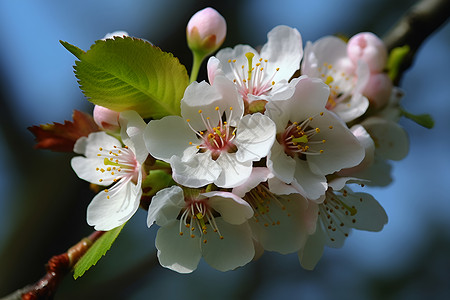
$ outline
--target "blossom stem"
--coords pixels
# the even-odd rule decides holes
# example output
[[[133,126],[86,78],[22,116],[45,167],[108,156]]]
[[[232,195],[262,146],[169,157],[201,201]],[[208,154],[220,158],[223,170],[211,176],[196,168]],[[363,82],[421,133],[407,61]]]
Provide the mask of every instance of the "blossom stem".
[[[190,83],[191,83],[197,80],[199,70],[201,65],[203,61],[206,56],[203,52],[197,51],[193,51],[193,63],[190,78]]]

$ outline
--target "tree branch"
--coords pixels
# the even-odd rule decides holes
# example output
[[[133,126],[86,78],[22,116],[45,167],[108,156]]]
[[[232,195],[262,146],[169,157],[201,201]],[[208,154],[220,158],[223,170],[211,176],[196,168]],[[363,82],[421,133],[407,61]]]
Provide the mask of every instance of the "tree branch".
[[[47,299],[52,299],[60,282],[65,275],[71,271],[74,266],[96,240],[102,236],[105,232],[103,231],[95,231],[88,237],[83,239],[75,245],[71,247],[68,251],[62,254],[53,256],[48,262],[46,266],[47,272],[43,277],[34,284],[22,288],[3,298],[3,300],[13,300],[20,299],[24,300]]]
[[[400,69],[400,75],[412,65],[416,52],[426,39],[437,29],[447,21],[450,16],[450,0],[421,0],[410,9],[392,28],[384,37],[383,39],[389,51],[397,47],[407,45],[411,48],[409,53],[403,62]],[[398,77],[397,81],[399,81],[401,76]]]

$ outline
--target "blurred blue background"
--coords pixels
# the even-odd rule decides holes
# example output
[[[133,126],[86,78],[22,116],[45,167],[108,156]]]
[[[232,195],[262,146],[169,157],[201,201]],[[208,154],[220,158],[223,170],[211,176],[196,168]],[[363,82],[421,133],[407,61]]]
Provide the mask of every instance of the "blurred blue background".
[[[382,36],[415,1],[368,0],[302,1],[289,0],[203,1],[170,0],[88,1],[23,1],[0,1],[0,96],[1,100],[0,163],[0,297],[37,280],[44,274],[44,264],[52,255],[61,253],[92,231],[85,221],[85,210],[93,195],[87,185],[74,175],[69,166],[71,155],[33,150],[33,136],[26,128],[33,125],[70,120],[74,108],[91,113],[92,107],[79,90],[72,68],[75,58],[60,45],[59,40],[65,40],[85,50],[96,40],[113,31],[124,30],[133,36],[145,38],[166,51],[171,52],[190,70],[191,60],[185,41],[185,27],[192,14],[208,5],[216,8],[228,21],[228,34],[224,46],[246,43],[255,46],[265,44],[267,32],[276,25],[283,24],[295,27],[301,32],[304,43],[308,40],[314,41],[323,36],[339,33],[350,36],[361,31],[372,31]],[[449,185],[450,111],[448,72],[450,65],[450,25],[446,23],[422,45],[411,68],[404,75],[400,86],[406,91],[403,106],[412,113],[430,113],[436,122],[435,128],[429,131],[406,119],[399,121],[410,136],[410,152],[404,160],[392,164],[393,183],[385,188],[363,188],[367,192],[372,193],[387,211],[389,222],[381,233],[353,232],[342,249],[327,249],[315,272],[301,270],[296,254],[283,256],[268,252],[257,262],[233,272],[221,273],[202,263],[192,275],[181,275],[155,265],[154,230],[148,230],[145,223],[146,213],[140,210],[127,226],[110,252],[96,266],[76,281],[67,275],[55,299],[95,299],[102,295],[111,299],[162,299],[210,297],[222,299],[397,299],[450,298],[450,189]]]

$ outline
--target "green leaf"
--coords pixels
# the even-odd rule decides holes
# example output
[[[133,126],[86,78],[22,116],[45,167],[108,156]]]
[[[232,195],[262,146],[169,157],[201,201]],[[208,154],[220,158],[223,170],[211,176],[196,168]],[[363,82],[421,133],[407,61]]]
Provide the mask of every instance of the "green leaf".
[[[415,115],[406,111],[403,109],[401,109],[401,115],[405,117],[428,129],[432,129],[434,126],[434,121],[430,114],[425,114]]]
[[[407,45],[403,45],[405,46],[394,48],[390,53],[388,60],[387,66],[388,70],[388,74],[391,80],[394,81],[396,80],[399,74],[401,65],[406,56],[410,51],[410,47]]]
[[[144,118],[159,118],[169,115],[180,115],[180,101],[189,82],[189,78],[185,67],[170,53],[163,52],[158,48],[143,40],[130,37],[115,37],[115,39],[99,40],[85,53],[80,53],[75,47],[63,44],[67,49],[81,60],[76,62],[75,73],[81,88],[88,99],[93,103],[116,111],[135,110]]]
[[[106,253],[111,247],[114,242],[121,231],[125,224],[124,224],[103,234],[88,250],[74,266],[74,272],[73,276],[75,280],[76,279],[84,274],[89,268],[97,263]]]
[[[151,170],[147,176],[146,177],[142,184],[143,191],[144,191],[143,195],[153,197],[158,191],[170,186],[174,185],[175,183],[173,180],[171,175],[166,172],[162,170]]]
[[[81,56],[86,53],[85,52],[79,48],[75,46],[70,44],[70,43],[60,40],[60,43],[70,52],[79,59],[81,59]]]

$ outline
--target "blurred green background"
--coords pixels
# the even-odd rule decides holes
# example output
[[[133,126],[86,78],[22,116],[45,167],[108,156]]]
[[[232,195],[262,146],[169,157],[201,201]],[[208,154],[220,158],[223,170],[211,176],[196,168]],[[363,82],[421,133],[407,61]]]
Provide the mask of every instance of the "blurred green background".
[[[185,27],[191,15],[204,7],[213,6],[227,19],[228,31],[224,46],[233,46],[241,42],[255,46],[265,44],[267,32],[276,25],[283,24],[298,28],[304,42],[337,33],[350,36],[360,31],[372,31],[381,36],[396,22],[415,1],[409,0],[334,0],[224,1],[158,0],[0,1],[0,97],[1,101],[0,164],[0,298],[39,279],[45,272],[44,265],[52,255],[62,253],[93,230],[85,222],[86,208],[94,194],[88,189],[88,184],[77,178],[69,164],[72,154],[55,153],[33,149],[33,137],[26,127],[71,119],[73,108],[91,113],[92,107],[79,90],[72,68],[75,58],[59,44],[59,40],[65,40],[85,50],[96,40],[113,31],[124,30],[133,36],[147,39],[165,51],[173,53],[190,71],[191,55],[185,43]],[[395,182],[386,188],[364,188],[365,192],[372,193],[385,208],[391,220],[381,233],[353,232],[342,249],[327,249],[315,271],[305,271],[300,267],[296,254],[284,256],[266,252],[261,259],[233,272],[221,273],[202,262],[193,274],[181,275],[161,267],[157,264],[154,243],[155,229],[149,230],[146,225],[146,212],[139,211],[125,228],[110,252],[92,269],[75,282],[71,276],[64,278],[55,299],[194,299],[210,297],[217,299],[425,299],[450,299],[450,190],[449,186],[450,110],[448,75],[450,64],[450,27],[447,23],[427,40],[417,54],[415,62],[400,83],[406,94],[402,104],[412,113],[430,113],[436,121],[435,129],[427,130],[403,118],[400,123],[409,132],[411,147],[409,155],[402,161],[393,163],[392,174]],[[198,78],[205,79],[205,67]]]

